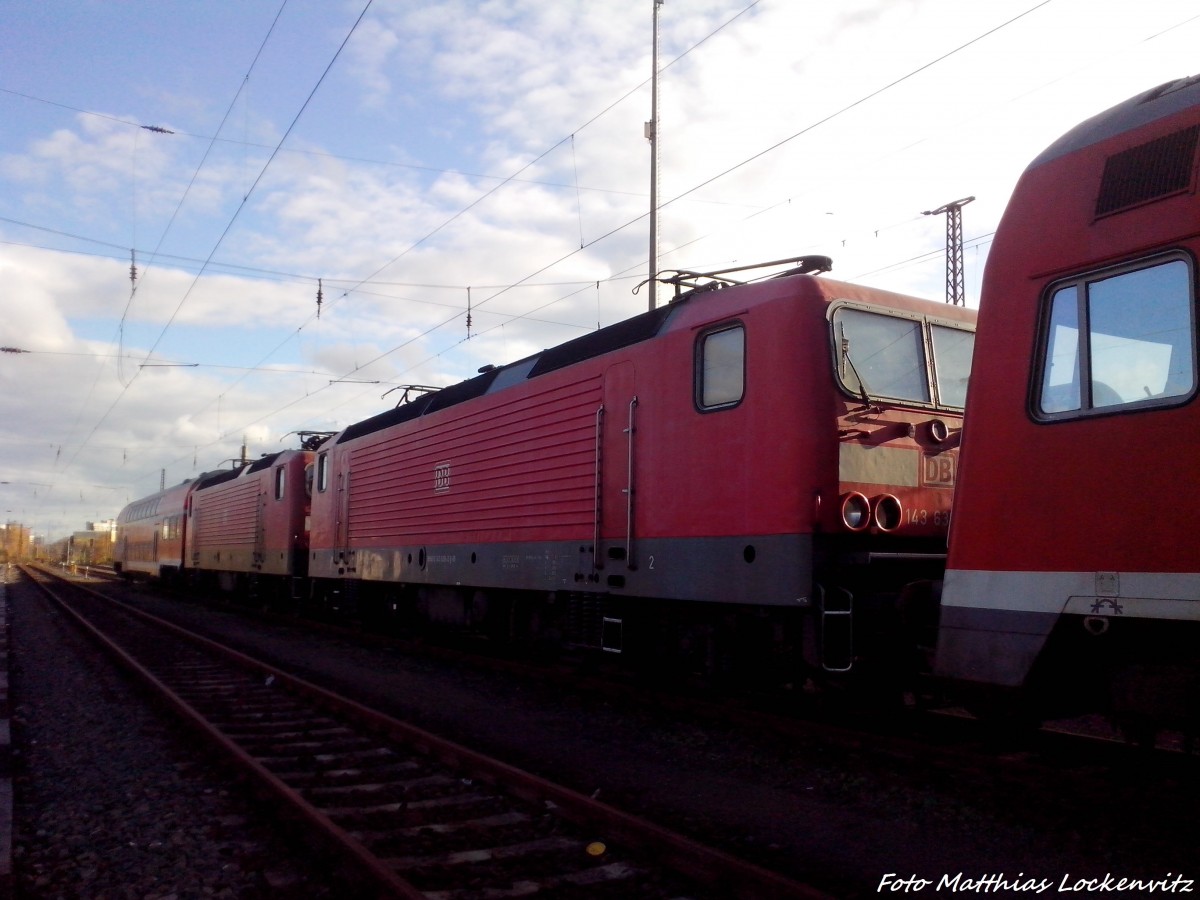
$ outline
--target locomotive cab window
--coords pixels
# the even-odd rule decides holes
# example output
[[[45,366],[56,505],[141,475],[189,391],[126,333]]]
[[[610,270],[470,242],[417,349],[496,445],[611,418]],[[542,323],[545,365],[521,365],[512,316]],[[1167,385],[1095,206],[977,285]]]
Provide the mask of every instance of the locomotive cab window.
[[[1092,273],[1053,286],[1047,298],[1034,413],[1044,419],[1062,419],[1109,412],[1122,407],[1172,405],[1192,394],[1196,385],[1196,349],[1192,271],[1189,260],[1178,256],[1153,260],[1136,267]]]
[[[286,470],[284,466],[275,467],[274,474],[274,496],[275,500],[282,500],[285,494],[286,480]]]
[[[920,315],[887,314],[843,303],[832,308],[831,319],[835,373],[843,389],[849,394],[865,401],[889,400],[905,404],[959,408],[964,406],[974,344],[974,332],[969,328],[934,322]]]
[[[744,327],[739,324],[710,331],[700,337],[696,346],[695,378],[696,404],[702,410],[712,410],[732,407],[740,403],[744,395],[745,385],[745,340]]]
[[[939,401],[942,405],[959,408],[964,407],[972,362],[975,332],[961,328],[953,328],[931,323],[930,332],[936,384]]]
[[[328,457],[327,453],[318,454],[317,465],[316,484],[318,492],[326,492],[328,485]]]
[[[845,307],[835,313],[835,339],[838,356],[838,375],[852,394],[928,403],[932,400],[926,367],[920,321],[881,314]]]

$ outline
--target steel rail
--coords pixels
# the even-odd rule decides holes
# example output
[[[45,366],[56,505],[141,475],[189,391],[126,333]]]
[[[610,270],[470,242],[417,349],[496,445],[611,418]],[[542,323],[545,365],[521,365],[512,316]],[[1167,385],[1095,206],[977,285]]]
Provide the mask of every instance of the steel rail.
[[[421,756],[524,801],[555,809],[556,814],[576,825],[597,830],[608,840],[651,857],[656,863],[725,896],[758,900],[828,900],[828,895],[809,886],[700,843],[665,828],[379,712],[179,626],[64,578],[72,587],[120,607],[122,612],[163,630],[256,675],[270,675],[276,687],[306,698],[328,713],[349,719]],[[325,832],[342,851],[393,896],[408,898],[426,897],[368,849],[216,727],[162,681],[70,607],[63,607],[132,671],[154,686],[172,707],[254,775],[280,799],[303,811],[305,819]]]
[[[43,579],[34,576],[31,571],[20,567],[48,598],[67,614],[125,668],[150,687],[168,706],[253,776],[274,795],[300,814],[311,826],[334,842],[339,849],[391,895],[406,900],[425,900],[425,895],[400,878],[378,858],[321,812],[303,800],[299,794],[218,729],[153,673],[53,592]],[[181,637],[189,635],[186,631],[131,607],[124,608],[148,621],[168,626],[169,630]],[[110,602],[116,602],[89,588],[73,583],[54,572],[42,572],[77,589]],[[220,645],[210,642],[212,650],[221,650]],[[248,663],[251,658],[238,654]]]

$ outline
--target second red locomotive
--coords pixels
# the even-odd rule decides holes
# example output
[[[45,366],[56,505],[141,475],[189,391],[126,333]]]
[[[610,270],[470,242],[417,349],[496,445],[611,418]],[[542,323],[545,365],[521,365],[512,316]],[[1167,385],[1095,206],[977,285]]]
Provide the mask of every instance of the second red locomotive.
[[[291,580],[306,575],[309,503],[312,451],[290,450],[266,456],[236,471],[212,474],[199,478],[187,504],[188,537],[186,542],[188,565],[193,571],[210,573],[228,590],[243,583],[255,593],[278,594],[285,590],[291,594],[304,589]]]
[[[230,469],[209,472],[129,505],[119,514],[113,564],[118,574],[173,579],[184,574],[216,581],[221,587],[282,597],[305,589],[294,581],[306,575],[309,503],[312,451],[288,450],[262,457],[252,463],[244,461]]]

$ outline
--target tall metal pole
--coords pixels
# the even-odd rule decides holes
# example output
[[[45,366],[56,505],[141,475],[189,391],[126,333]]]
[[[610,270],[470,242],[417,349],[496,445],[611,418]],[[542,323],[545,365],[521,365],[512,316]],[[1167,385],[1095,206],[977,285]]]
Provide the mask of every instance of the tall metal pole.
[[[971,196],[944,205],[934,210],[924,211],[923,215],[946,215],[946,302],[955,305],[965,305],[965,283],[963,253],[962,220],[962,207],[973,201],[975,197]]]
[[[653,0],[652,96],[651,122],[646,123],[645,134],[650,142],[651,161],[650,170],[650,202],[648,303],[650,311],[656,309],[656,280],[658,265],[658,247],[657,224],[658,209],[657,194],[658,144],[658,31],[659,9],[664,0]]]

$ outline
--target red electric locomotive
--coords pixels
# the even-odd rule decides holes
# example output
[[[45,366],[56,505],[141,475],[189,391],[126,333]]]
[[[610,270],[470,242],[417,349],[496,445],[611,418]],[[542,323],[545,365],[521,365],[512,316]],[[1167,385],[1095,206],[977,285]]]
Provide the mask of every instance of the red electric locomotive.
[[[192,571],[213,576],[226,591],[243,586],[254,595],[278,596],[297,590],[294,580],[307,574],[308,524],[312,452],[308,450],[289,450],[266,456],[239,469],[202,476],[196,484],[188,505],[187,565]]]
[[[675,285],[695,288],[660,308],[419,398],[349,427],[322,446],[317,455],[309,570],[318,599],[353,606],[366,618],[398,613],[502,634],[661,658],[680,656],[709,673],[807,657],[812,666],[841,671],[870,656],[872,636],[892,624],[900,585],[942,572],[975,312],[816,277],[829,260],[804,257],[796,271],[750,284],[681,273]],[[893,655],[895,634],[877,642]]]
[[[210,576],[227,591],[248,586],[256,594],[269,585],[269,596],[289,596],[304,589],[293,581],[306,575],[309,494],[311,489],[311,449],[283,451],[231,469],[210,472],[125,506],[119,515],[113,566],[120,575],[165,578],[183,574]]]
[[[1197,402],[1197,254],[1200,250],[1200,199],[1197,195],[1200,135],[1200,77],[1158,86],[1076,127],[1038,157],[1024,173],[997,231],[984,278],[978,345],[941,612],[937,672],[976,688],[982,706],[1015,699],[1035,716],[1104,708],[1122,717],[1195,720],[1200,706],[1200,554],[1182,517],[1200,506],[1200,481],[1192,471],[1200,414]]]

